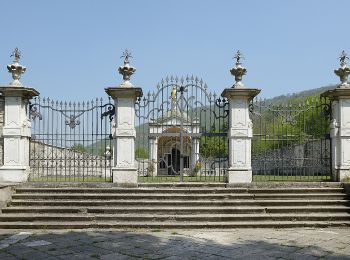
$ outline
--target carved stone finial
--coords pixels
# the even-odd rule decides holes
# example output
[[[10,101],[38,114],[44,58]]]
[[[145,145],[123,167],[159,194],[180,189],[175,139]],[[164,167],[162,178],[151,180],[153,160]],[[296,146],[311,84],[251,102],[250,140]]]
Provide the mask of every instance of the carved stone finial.
[[[246,75],[247,71],[246,68],[243,67],[241,63],[241,59],[245,59],[244,58],[241,52],[240,53],[239,49],[234,57],[235,60],[236,58],[236,62],[235,67],[234,67],[230,70],[231,74],[235,77],[235,84],[231,87],[236,88],[244,87],[243,83],[241,82],[244,75]]]
[[[348,81],[348,77],[350,73],[350,69],[347,65],[347,60],[348,62],[349,58],[346,52],[343,50],[339,58],[340,64],[340,68],[339,68],[335,70],[334,71],[335,74],[340,77],[341,84],[338,86],[341,88],[349,88],[350,86],[349,82]]]
[[[23,73],[24,74],[26,70],[26,67],[20,64],[21,53],[18,48],[15,48],[15,49],[10,57],[14,57],[13,63],[8,65],[7,66],[8,72],[12,74],[13,81],[9,84],[12,86],[19,86],[19,87],[23,86],[21,82],[19,81]]]
[[[122,58],[124,58],[124,65],[119,67],[118,69],[119,73],[123,76],[124,84],[125,85],[132,85],[129,82],[131,75],[133,75],[135,73],[136,69],[130,65],[129,60],[129,58],[132,58],[131,53],[126,49],[121,57]],[[129,83],[129,84],[125,84],[125,83]]]

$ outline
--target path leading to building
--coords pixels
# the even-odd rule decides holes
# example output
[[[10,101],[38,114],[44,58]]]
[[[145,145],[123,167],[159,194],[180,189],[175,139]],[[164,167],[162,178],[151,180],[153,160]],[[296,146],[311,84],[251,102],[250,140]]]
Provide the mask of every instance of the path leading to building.
[[[129,230],[125,231],[117,230],[76,230],[72,231],[66,230],[55,231],[51,230],[39,230],[22,232],[18,230],[0,230],[0,259],[27,259],[36,260],[43,259],[47,260],[54,259],[190,259],[301,259],[350,259],[350,228],[335,228],[319,229],[305,228],[303,229],[244,229],[222,230]]]

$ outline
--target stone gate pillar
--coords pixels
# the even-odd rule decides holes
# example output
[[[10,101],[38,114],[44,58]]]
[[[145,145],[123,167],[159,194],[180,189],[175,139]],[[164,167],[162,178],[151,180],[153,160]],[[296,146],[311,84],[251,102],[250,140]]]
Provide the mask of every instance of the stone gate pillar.
[[[124,66],[119,67],[118,71],[123,76],[124,82],[120,85],[116,87],[105,88],[106,93],[113,98],[115,106],[115,115],[113,127],[114,164],[112,168],[113,178],[113,182],[120,186],[133,187],[137,186],[137,168],[135,160],[135,140],[136,136],[135,123],[135,102],[138,97],[142,96],[142,89],[133,86],[129,81],[130,77],[136,70],[129,63],[130,53],[126,50],[123,55],[124,59]]]
[[[32,97],[40,95],[35,89],[24,87],[20,81],[21,76],[27,69],[19,63],[20,59],[20,53],[17,48],[13,53],[14,58],[14,62],[7,66],[8,70],[12,75],[13,80],[8,86],[0,86],[0,94],[4,101],[4,122],[2,131],[3,141],[3,164],[0,168],[0,182],[13,182],[17,183],[26,182],[28,179],[30,167],[29,166],[29,142],[31,135],[31,124],[29,114],[29,101]]]
[[[330,98],[332,105],[332,112],[330,126],[331,145],[332,157],[332,181],[340,181],[350,177],[350,85],[348,81],[348,76],[350,73],[350,69],[347,65],[348,57],[344,50],[340,57],[340,68],[334,71],[336,75],[340,77],[341,84],[336,88],[322,93],[321,96]]]
[[[236,66],[230,70],[231,74],[235,77],[235,84],[230,88],[224,89],[222,96],[227,98],[229,102],[229,127],[228,131],[229,147],[229,160],[227,176],[227,183],[245,183],[252,182],[251,153],[251,142],[253,134],[252,129],[252,122],[249,115],[249,105],[251,100],[260,93],[260,89],[247,88],[241,83],[242,76],[246,74],[247,70],[241,66],[240,59],[242,58],[240,53],[238,50],[236,57]]]

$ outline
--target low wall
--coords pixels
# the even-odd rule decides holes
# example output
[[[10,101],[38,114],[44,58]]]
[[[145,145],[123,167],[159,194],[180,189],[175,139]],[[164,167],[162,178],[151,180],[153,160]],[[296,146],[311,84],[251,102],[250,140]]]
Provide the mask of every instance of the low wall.
[[[4,207],[6,207],[7,203],[11,200],[11,197],[15,190],[15,187],[18,185],[10,184],[0,184],[0,209]]]
[[[303,144],[298,144],[292,145],[278,149],[271,150],[258,154],[252,155],[252,162],[253,174],[258,175],[263,175],[267,173],[274,174],[278,173],[284,175],[306,175],[310,174],[327,175],[330,173],[331,166],[330,153],[330,140],[312,140],[314,141],[309,141]]]
[[[107,170],[111,169],[112,164],[110,160],[107,160],[105,156],[96,155],[86,152],[80,152],[70,148],[64,148],[32,140],[30,150],[31,154],[30,158],[31,176],[39,177],[50,176],[96,176],[100,177],[105,175]]]

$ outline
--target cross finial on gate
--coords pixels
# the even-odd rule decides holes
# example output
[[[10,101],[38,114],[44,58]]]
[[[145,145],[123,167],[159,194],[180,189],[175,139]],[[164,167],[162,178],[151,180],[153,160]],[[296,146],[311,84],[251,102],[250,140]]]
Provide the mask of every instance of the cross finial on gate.
[[[335,74],[340,77],[341,85],[340,83],[339,87],[344,88],[349,88],[350,86],[350,85],[348,82],[348,77],[350,73],[350,69],[347,65],[347,60],[348,62],[349,58],[346,52],[343,50],[339,58],[340,64],[340,68],[334,71]]]
[[[136,69],[130,65],[129,60],[129,58],[132,58],[131,54],[132,53],[127,50],[129,49],[125,49],[125,50],[122,55],[121,58],[124,58],[124,65],[119,67],[118,70],[118,71],[123,77],[124,82],[129,82],[131,75],[133,75],[135,73]]]
[[[343,67],[347,66],[347,62],[349,59],[349,58],[346,52],[343,50],[339,58],[340,62],[340,66]]]
[[[234,57],[235,60],[236,58],[236,62],[235,67],[234,67],[230,70],[231,74],[235,77],[235,84],[231,87],[236,88],[244,87],[243,83],[240,81],[242,81],[242,77],[246,74],[247,70],[243,67],[241,63],[241,59],[245,59],[244,58],[241,52],[240,53],[239,49]]]
[[[21,53],[17,47],[16,47],[11,56],[9,57],[14,57],[13,63],[8,65],[7,66],[8,72],[12,74],[13,81],[9,84],[13,86],[17,86],[21,87],[22,85],[23,84],[19,81],[23,73],[24,74],[26,70],[26,67],[20,64]]]

